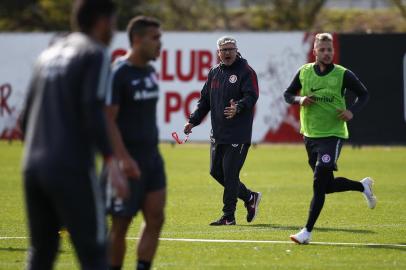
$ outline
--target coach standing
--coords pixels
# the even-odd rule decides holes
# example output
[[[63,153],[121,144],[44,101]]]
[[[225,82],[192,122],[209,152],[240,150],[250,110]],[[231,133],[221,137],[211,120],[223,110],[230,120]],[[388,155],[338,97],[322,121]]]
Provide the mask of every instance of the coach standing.
[[[251,191],[240,181],[239,174],[247,155],[251,140],[254,111],[254,106],[258,98],[259,93],[256,73],[241,56],[238,51],[236,39],[225,36],[217,40],[217,51],[221,62],[210,70],[195,111],[191,115],[189,121],[185,124],[184,131],[187,135],[192,132],[192,128],[200,124],[206,115],[211,111],[212,132],[211,137],[211,155],[210,174],[224,187],[223,202],[223,214],[221,218],[209,225],[236,225],[235,212],[238,197],[244,201],[247,209],[247,222],[253,221],[256,215],[261,197],[261,193]]]
[[[94,166],[94,153],[95,147],[102,153],[107,163],[113,187],[122,197],[127,195],[127,184],[121,173],[116,161],[113,157],[107,131],[103,108],[109,74],[109,60],[106,46],[110,43],[115,28],[115,6],[111,0],[83,0],[75,2],[72,17],[73,26],[79,31],[58,40],[41,54],[36,63],[21,121],[25,136],[25,149],[23,165],[25,196],[31,242],[28,269],[52,269],[59,244],[58,230],[64,225],[69,232],[82,269],[107,269],[106,248],[106,231],[103,205],[99,187],[95,177]]]

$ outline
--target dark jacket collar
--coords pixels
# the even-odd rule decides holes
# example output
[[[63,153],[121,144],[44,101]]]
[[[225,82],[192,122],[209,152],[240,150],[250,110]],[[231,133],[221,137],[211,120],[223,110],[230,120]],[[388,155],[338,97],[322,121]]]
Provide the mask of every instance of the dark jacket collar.
[[[325,70],[322,72],[321,73],[320,66],[317,64],[314,65],[314,69],[317,75],[322,76],[326,75],[331,72],[334,68],[334,63],[330,63],[332,64],[327,65]]]
[[[242,65],[243,64],[247,63],[247,60],[243,58],[242,57],[239,53],[238,53],[235,61],[229,66],[226,65],[221,62],[219,65],[220,65],[220,68],[225,69],[233,69],[237,67]]]

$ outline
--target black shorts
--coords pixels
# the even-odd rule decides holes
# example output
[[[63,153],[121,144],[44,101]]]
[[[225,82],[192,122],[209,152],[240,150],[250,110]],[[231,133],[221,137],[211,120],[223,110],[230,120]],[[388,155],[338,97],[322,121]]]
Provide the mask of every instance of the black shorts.
[[[104,208],[100,187],[93,170],[78,172],[74,172],[65,169],[55,170],[44,168],[41,170],[30,170],[24,172],[24,183],[26,207],[27,211],[32,245],[34,249],[41,249],[45,247],[47,249],[57,248],[56,242],[58,237],[58,230],[63,227],[67,228],[83,267],[87,263],[108,264],[105,262],[106,250],[106,226]]]
[[[337,161],[339,157],[344,139],[336,137],[314,138],[304,137],[304,141],[308,156],[308,161],[310,166],[314,170],[316,166],[330,168],[336,172],[338,169],[337,165]]]
[[[110,195],[108,184],[106,187],[107,210],[109,214],[116,216],[131,217],[136,215],[138,211],[142,208],[142,204],[147,193],[163,189],[166,187],[166,176],[164,166],[164,162],[159,151],[158,147],[144,147],[139,146],[135,147],[131,147],[127,148],[130,154],[135,160],[137,162],[141,172],[141,179],[136,180],[134,179],[129,179],[130,193],[131,193],[129,198],[125,200]],[[105,175],[103,178],[105,183]]]

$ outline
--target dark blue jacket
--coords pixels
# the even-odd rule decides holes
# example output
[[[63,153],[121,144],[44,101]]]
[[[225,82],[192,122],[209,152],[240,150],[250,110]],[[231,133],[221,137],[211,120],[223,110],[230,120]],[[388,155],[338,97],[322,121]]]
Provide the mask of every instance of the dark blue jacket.
[[[254,106],[258,98],[259,93],[257,76],[254,70],[248,65],[247,61],[238,55],[236,60],[230,67],[220,63],[210,70],[195,111],[190,116],[189,122],[196,126],[200,124],[209,111],[211,111],[212,137],[215,143],[222,144],[230,144],[251,143],[253,117],[254,115]],[[229,107],[231,98],[237,103],[237,113],[232,119],[226,119],[224,112],[225,107]]]
[[[95,150],[99,150],[104,156],[112,156],[112,149],[110,143],[103,110],[110,71],[110,62],[107,49],[87,36],[81,33],[73,33],[65,38],[58,41],[42,53],[38,59],[34,70],[21,120],[25,138],[25,147],[24,170],[39,170],[64,173],[65,169],[88,172],[94,165]]]

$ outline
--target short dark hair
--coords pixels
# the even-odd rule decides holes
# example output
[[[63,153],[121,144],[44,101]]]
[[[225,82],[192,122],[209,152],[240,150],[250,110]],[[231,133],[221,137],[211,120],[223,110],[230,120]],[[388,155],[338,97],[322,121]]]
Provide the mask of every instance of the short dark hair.
[[[89,33],[97,20],[101,17],[105,16],[110,17],[114,15],[116,10],[116,6],[112,0],[76,0],[73,6],[71,20],[72,28],[82,32]]]
[[[144,16],[137,16],[130,20],[130,21],[127,26],[127,31],[130,44],[134,43],[133,42],[133,35],[144,35],[148,27],[155,27],[159,28],[160,26],[160,22],[156,19],[152,17]]]

